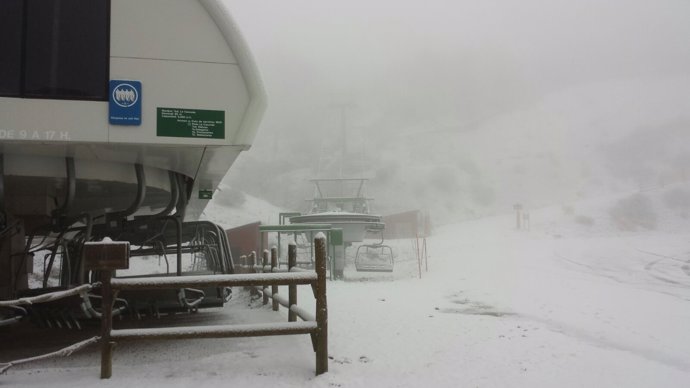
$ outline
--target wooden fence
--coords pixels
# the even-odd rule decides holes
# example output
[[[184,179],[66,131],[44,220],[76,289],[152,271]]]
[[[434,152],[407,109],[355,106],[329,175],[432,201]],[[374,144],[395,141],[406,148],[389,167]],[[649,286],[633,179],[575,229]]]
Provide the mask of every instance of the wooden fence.
[[[273,248],[269,251],[264,249],[263,253],[261,263],[256,263],[256,255],[253,251],[250,255],[241,257],[238,269],[245,273],[309,273],[313,271],[298,267],[296,250],[297,246],[293,241],[288,244],[288,266],[280,269],[277,248]],[[263,304],[267,304],[270,298],[272,301],[272,307],[274,311],[278,311],[281,305],[288,309],[288,321],[292,322],[296,321],[298,317],[305,321],[311,321],[316,320],[312,314],[297,305],[297,289],[296,285],[288,285],[288,299],[279,293],[278,285],[263,284],[258,286],[251,287],[251,290],[263,294]],[[314,289],[315,297],[319,297]]]
[[[277,269],[277,252],[272,255],[271,266],[267,266],[268,254],[264,254],[263,265],[254,265],[259,271],[271,273],[248,273],[221,275],[134,278],[112,279],[110,271],[102,271],[102,279],[103,305],[101,343],[101,378],[110,378],[112,374],[112,354],[115,341],[127,341],[149,339],[227,338],[234,337],[266,336],[300,334],[310,334],[316,357],[316,376],[328,371],[326,272],[327,247],[325,235],[320,234],[315,237],[315,270],[301,270],[294,266],[295,254],[295,246],[291,248],[293,265],[284,270]],[[129,329],[116,330],[112,328],[112,302],[120,290],[140,290],[173,289],[188,287],[198,288],[203,286],[230,287],[258,287],[264,294],[264,303],[268,302],[267,298],[273,298],[273,309],[277,311],[279,303],[289,308],[288,322],[259,324],[234,325],[196,326],[165,328]],[[297,305],[297,285],[311,285],[316,301],[316,313],[312,314]],[[289,289],[288,301],[278,294],[278,285],[287,285]],[[303,322],[297,322],[297,317],[301,318]]]

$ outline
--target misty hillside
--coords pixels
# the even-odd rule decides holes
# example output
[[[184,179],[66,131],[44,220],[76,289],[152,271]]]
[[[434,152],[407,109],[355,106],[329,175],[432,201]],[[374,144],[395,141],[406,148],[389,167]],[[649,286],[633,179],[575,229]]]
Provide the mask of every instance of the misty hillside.
[[[522,203],[528,208],[565,204],[576,200],[657,187],[689,179],[690,156],[690,77],[620,80],[569,88],[471,122],[465,122],[452,111],[438,117],[388,116],[375,112],[375,107],[357,106],[329,110],[333,117],[322,121],[322,127],[303,130],[319,136],[271,136],[271,128],[260,135],[253,150],[240,158],[226,179],[227,186],[266,200],[286,209],[304,210],[304,200],[312,196],[308,180],[315,177],[350,176],[371,178],[368,195],[375,197],[374,210],[384,215],[412,209],[428,210],[437,224],[512,211],[513,203]]]
[[[201,218],[215,223],[226,229],[254,222],[259,221],[265,224],[277,224],[279,215],[282,209],[252,195],[248,195],[237,189],[221,184],[214,196],[202,213]]]

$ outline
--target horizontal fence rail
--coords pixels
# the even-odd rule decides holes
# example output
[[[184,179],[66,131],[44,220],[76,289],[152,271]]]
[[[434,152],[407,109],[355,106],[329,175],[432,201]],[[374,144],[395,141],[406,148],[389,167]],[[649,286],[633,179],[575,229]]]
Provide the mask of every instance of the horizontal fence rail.
[[[121,290],[130,290],[137,289],[141,290],[166,289],[190,287],[213,286],[250,286],[259,283],[273,285],[306,284],[313,284],[317,279],[317,274],[311,271],[307,273],[267,273],[249,274],[211,275],[168,277],[158,277],[111,279],[111,285],[114,289]]]
[[[298,323],[274,323],[262,324],[228,325],[198,326],[163,328],[147,329],[131,329],[113,330],[111,333],[111,340],[158,339],[182,339],[205,338],[224,338],[281,335],[298,334],[309,334],[318,329],[316,322],[300,322]]]
[[[115,341],[126,341],[156,339],[229,338],[238,337],[310,334],[316,357],[316,376],[328,371],[326,272],[327,253],[326,238],[322,232],[315,237],[315,271],[302,271],[295,267],[296,245],[289,245],[289,268],[285,271],[277,271],[277,251],[273,249],[269,267],[267,250],[263,256],[263,266],[254,264],[255,254],[250,255],[250,266],[242,266],[245,273],[248,268],[273,271],[266,273],[246,273],[223,275],[129,278],[112,278],[112,271],[101,271],[103,302],[103,308],[101,334],[101,378],[110,378],[112,374],[112,354]],[[145,290],[172,289],[203,286],[248,287],[263,293],[263,303],[267,304],[269,298],[273,300],[273,310],[277,311],[280,304],[288,308],[288,322],[255,324],[175,327],[168,328],[126,329],[112,329],[112,315],[113,301],[120,290]],[[316,301],[316,310],[315,314],[297,306],[297,285],[311,285]],[[288,300],[277,293],[279,285],[288,286],[289,290]],[[297,322],[297,317],[301,318],[304,322]]]

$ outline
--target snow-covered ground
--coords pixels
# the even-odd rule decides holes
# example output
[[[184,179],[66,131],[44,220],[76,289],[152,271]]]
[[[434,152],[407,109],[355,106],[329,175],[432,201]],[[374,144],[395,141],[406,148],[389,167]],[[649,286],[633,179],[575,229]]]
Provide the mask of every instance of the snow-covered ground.
[[[686,387],[690,379],[690,266],[690,222],[681,215],[659,211],[656,229],[619,230],[611,223],[607,211],[617,198],[604,199],[531,211],[532,230],[516,230],[514,216],[506,215],[440,227],[428,241],[428,268],[419,279],[411,241],[393,241],[397,262],[393,274],[358,274],[346,268],[347,281],[328,282],[329,328],[329,373],[314,377],[314,359],[309,336],[123,343],[115,348],[113,378],[99,381],[99,353],[95,348],[64,358],[15,367],[0,379],[0,387],[85,387],[158,386],[317,387],[475,387],[535,386]],[[286,312],[275,313],[238,288],[232,302],[222,310],[204,311],[192,316],[179,316],[181,321],[207,324],[230,323],[277,322],[286,320]],[[314,308],[310,289],[300,287],[300,304],[309,309]],[[653,203],[663,196],[648,192]],[[574,221],[583,213],[592,219]]]

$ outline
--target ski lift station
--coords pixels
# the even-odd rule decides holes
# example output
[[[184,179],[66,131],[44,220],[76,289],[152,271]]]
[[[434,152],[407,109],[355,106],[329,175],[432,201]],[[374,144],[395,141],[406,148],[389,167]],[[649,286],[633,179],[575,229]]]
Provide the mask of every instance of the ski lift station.
[[[385,226],[380,215],[370,213],[370,201],[373,199],[366,196],[366,178],[321,178],[310,181],[314,184],[314,195],[310,202],[309,213],[302,215],[296,215],[289,217],[290,223],[299,225],[314,224],[324,224],[342,231],[342,238],[345,248],[357,242],[363,242],[369,233],[380,237],[381,241],[375,244],[364,245],[364,250],[357,249],[357,253],[355,261],[357,271],[374,272],[393,272],[393,257],[391,248],[383,244],[383,231]],[[335,278],[342,278],[345,266],[345,252],[341,250],[335,252],[332,265],[332,270],[335,274]]]
[[[343,230],[343,239],[346,244],[363,241],[367,232],[378,232],[383,230],[384,225],[381,221],[381,215],[370,214],[370,207],[369,203],[372,199],[366,197],[366,178],[336,178],[326,179],[322,178],[310,180],[314,185],[314,197],[309,200],[311,205],[308,214],[290,217],[290,223],[305,223],[328,224]]]
[[[251,146],[265,108],[265,96],[254,60],[221,0],[1,0],[0,5],[0,32],[3,38],[0,53],[0,195],[2,243],[0,254],[0,299],[16,296],[28,288],[27,275],[31,270],[34,245],[48,250],[44,287],[52,286],[48,278],[50,267],[61,267],[57,288],[87,282],[80,253],[84,242],[110,236],[138,245],[131,255],[174,253],[178,258],[167,271],[181,274],[180,256],[195,247],[197,253],[204,251],[205,243],[191,244],[191,240],[220,242],[225,234],[213,225],[194,222],[239,154]],[[226,250],[206,250],[209,261],[203,270],[210,273],[232,271],[232,262]]]

